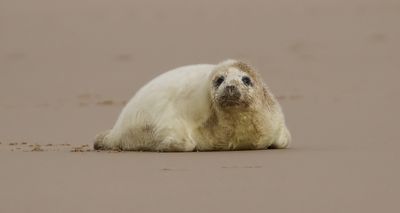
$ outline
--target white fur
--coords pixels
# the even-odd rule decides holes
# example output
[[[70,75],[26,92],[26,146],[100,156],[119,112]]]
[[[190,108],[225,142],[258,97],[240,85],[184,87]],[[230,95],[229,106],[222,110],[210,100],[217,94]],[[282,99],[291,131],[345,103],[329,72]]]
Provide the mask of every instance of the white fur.
[[[212,140],[206,141],[210,136],[202,136],[198,129],[210,118],[211,111],[210,102],[210,79],[213,72],[217,66],[222,66],[236,62],[233,60],[228,60],[218,65],[212,65],[208,64],[184,66],[165,73],[157,77],[140,89],[124,108],[113,128],[108,132],[99,137],[104,149],[142,150],[157,151],[183,151],[204,150],[213,150],[214,145]],[[276,148],[285,148],[290,140],[290,133],[282,134],[273,137],[287,137],[279,140],[270,140],[272,136],[268,135],[268,142],[254,141],[261,144],[259,148],[267,147],[276,141],[275,144]],[[281,131],[287,131],[286,127],[283,120],[283,116],[278,105],[278,111],[279,116],[271,116],[277,119],[275,122],[280,127]],[[231,82],[236,81],[241,74],[240,70],[233,70],[234,76],[229,76],[225,82]],[[237,129],[238,134],[244,135],[248,124],[242,123],[245,125],[241,129]],[[258,137],[253,140],[263,140]],[[268,129],[272,125],[266,125]],[[234,145],[227,145],[231,147]]]

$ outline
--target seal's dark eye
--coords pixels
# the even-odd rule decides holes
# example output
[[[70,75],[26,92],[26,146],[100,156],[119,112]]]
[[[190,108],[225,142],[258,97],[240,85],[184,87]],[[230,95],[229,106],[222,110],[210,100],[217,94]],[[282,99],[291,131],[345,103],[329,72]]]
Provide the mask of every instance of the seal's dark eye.
[[[247,86],[252,86],[252,82],[250,78],[246,76],[242,77],[242,82]]]
[[[225,78],[222,76],[221,76],[217,78],[214,83],[215,87],[217,88],[224,82]]]

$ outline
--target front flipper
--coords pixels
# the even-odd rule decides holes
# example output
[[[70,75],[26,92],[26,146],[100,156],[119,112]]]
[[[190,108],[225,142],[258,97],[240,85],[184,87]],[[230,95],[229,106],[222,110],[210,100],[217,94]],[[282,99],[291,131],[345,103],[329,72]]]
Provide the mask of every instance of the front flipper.
[[[288,147],[291,141],[291,135],[287,128],[284,126],[279,133],[277,138],[273,143],[272,145],[267,148],[276,149],[283,149]]]

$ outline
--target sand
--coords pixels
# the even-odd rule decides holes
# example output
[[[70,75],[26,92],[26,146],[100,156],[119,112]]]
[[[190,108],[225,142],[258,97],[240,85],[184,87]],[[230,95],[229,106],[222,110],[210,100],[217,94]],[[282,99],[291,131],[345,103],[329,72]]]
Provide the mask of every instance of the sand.
[[[0,5],[0,212],[264,212],[399,212],[400,183],[398,127],[400,102],[399,98],[400,44],[400,3],[396,1],[365,0],[305,1],[180,1],[99,1],[1,0]],[[91,147],[95,134],[111,128],[123,106],[136,91],[149,80],[165,71],[182,65],[198,63],[215,63],[227,58],[245,59],[259,69],[269,86],[281,102],[294,140],[290,149],[257,151],[189,153],[95,152]]]

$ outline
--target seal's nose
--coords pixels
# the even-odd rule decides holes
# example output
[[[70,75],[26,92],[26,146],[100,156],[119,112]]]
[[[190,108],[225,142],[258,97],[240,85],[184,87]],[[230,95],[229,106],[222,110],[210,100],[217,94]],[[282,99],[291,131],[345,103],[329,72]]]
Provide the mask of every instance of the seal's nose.
[[[227,92],[232,93],[236,92],[237,89],[236,86],[232,85],[230,85],[226,86],[226,88]]]
[[[240,94],[241,95],[237,87],[233,85],[229,85],[225,87],[225,91],[227,96],[233,98],[240,98]]]

